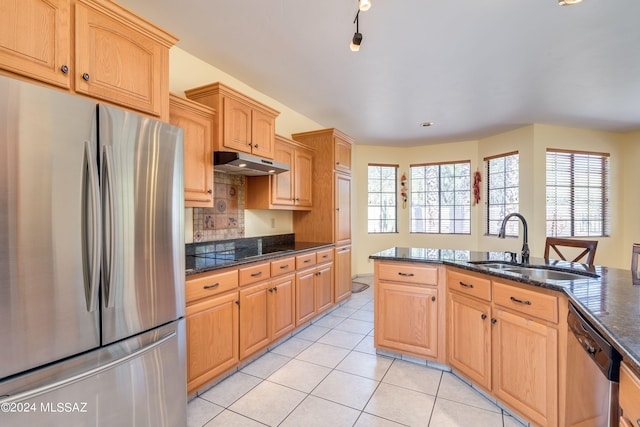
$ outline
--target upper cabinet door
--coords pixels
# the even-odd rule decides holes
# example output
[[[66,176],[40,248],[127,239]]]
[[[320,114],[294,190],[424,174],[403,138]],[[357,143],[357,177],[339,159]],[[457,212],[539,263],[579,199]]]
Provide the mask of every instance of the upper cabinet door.
[[[352,151],[351,143],[340,138],[336,136],[334,140],[335,148],[335,169],[342,172],[351,173],[351,149]]]
[[[184,171],[185,207],[213,207],[213,130],[215,115],[215,110],[192,101],[171,95],[170,100],[170,123],[184,129]]]
[[[0,5],[0,68],[58,86],[66,88],[70,87],[69,73],[72,67],[70,63],[71,34],[70,21],[70,0],[1,0]]]
[[[224,97],[223,102],[223,135],[222,146],[230,150],[251,153],[251,125],[252,109],[250,106],[229,97]]]
[[[252,113],[252,136],[251,140],[252,144],[252,154],[265,158],[273,159],[274,155],[275,129],[275,117],[273,116],[254,109]]]
[[[295,175],[295,197],[297,206],[306,207],[311,207],[313,204],[312,191],[313,183],[312,179],[313,175],[313,155],[311,151],[300,148],[295,151],[294,165]]]
[[[90,96],[108,101],[158,116],[162,114],[163,101],[168,98],[168,83],[159,81],[167,78],[168,48],[157,41],[147,36],[112,11],[95,7],[93,3],[79,1],[76,5],[75,39],[76,49],[74,77],[76,91]]]
[[[274,152],[274,160],[291,166],[291,171],[284,172],[271,176],[272,181],[271,200],[272,204],[289,206],[294,204],[295,200],[294,189],[294,183],[295,177],[292,175],[295,173],[294,164],[294,147],[286,143],[276,142]]]

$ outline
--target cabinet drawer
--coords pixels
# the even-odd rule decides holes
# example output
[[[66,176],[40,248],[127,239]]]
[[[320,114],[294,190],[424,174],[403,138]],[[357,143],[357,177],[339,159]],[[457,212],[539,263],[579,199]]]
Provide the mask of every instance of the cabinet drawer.
[[[493,281],[493,299],[495,304],[520,312],[527,315],[556,323],[558,322],[558,298],[547,294],[521,288],[507,284]]]
[[[619,404],[623,411],[622,417],[630,421],[632,425],[638,425],[635,423],[640,422],[640,380],[630,369],[625,363],[622,363],[620,372],[619,395]]]
[[[316,264],[316,252],[310,252],[312,253],[308,253],[296,256],[296,267],[298,270],[313,266]]]
[[[253,283],[270,278],[271,266],[269,262],[265,262],[263,263],[252,263],[245,267],[239,269],[239,282],[240,286],[242,286]]]
[[[206,273],[190,276],[186,281],[186,300],[187,304],[194,301],[231,290],[237,288],[238,284],[238,269],[228,270],[228,271],[212,273]]]
[[[481,278],[474,275],[462,273],[457,271],[447,271],[447,286],[449,290],[476,297],[487,301],[491,301],[491,281],[487,279]]]
[[[333,261],[334,257],[334,248],[327,248],[329,249],[325,249],[317,251],[316,256],[316,260],[318,264],[326,262]]]
[[[284,258],[275,260],[271,262],[271,276],[273,277],[287,273],[294,272],[296,268],[295,261],[295,257]]]
[[[426,285],[437,285],[438,275],[438,267],[423,266],[403,263],[379,263],[379,276],[381,280],[419,284]]]

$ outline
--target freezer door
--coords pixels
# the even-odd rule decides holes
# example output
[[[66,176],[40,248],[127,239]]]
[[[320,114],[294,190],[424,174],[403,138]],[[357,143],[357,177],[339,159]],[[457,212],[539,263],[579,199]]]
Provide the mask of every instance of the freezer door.
[[[95,162],[96,144],[91,145],[92,127],[96,114],[96,104],[81,98],[0,76],[0,379],[99,346],[99,305],[97,301],[99,240],[98,212],[96,207],[99,202],[97,167]]]
[[[0,384],[0,425],[4,427],[42,426],[61,427],[186,427],[186,415],[185,320],[181,319],[161,328],[17,378]]]
[[[102,345],[108,344],[174,320],[184,315],[185,308],[184,289],[184,206],[182,129],[145,117],[108,106],[99,105],[99,145],[103,227],[102,300]]]

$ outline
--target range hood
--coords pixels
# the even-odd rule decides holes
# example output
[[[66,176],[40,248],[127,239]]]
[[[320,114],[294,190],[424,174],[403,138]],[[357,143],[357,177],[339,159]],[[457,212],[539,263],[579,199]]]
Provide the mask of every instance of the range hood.
[[[251,176],[258,176],[271,175],[289,171],[289,165],[243,153],[222,151],[214,152],[214,171],[223,172],[231,174]]]

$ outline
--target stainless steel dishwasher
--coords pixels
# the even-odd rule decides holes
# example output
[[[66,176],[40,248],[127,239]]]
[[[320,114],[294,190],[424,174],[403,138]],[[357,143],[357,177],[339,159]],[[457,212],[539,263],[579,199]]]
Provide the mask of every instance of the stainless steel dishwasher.
[[[572,426],[589,427],[618,426],[618,390],[621,355],[611,344],[606,341],[572,304],[569,304],[568,325],[569,330],[567,350],[567,394],[566,398],[567,408],[567,415],[566,426]]]

